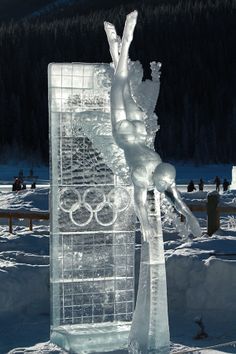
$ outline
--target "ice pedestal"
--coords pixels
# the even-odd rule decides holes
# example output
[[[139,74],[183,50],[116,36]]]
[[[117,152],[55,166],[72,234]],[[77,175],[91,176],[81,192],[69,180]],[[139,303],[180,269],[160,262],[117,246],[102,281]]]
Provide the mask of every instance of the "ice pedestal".
[[[109,140],[109,131],[104,128],[108,119],[110,123],[110,103],[109,99],[110,81],[110,66],[105,64],[92,64],[75,63],[71,64],[50,64],[49,70],[50,141],[51,145],[51,238],[50,262],[51,268],[51,341],[72,353],[104,352],[123,348],[127,346],[134,304],[134,266],[135,216],[133,208],[133,189],[129,184],[116,177],[102,155],[101,150],[106,147],[110,148],[107,139]]]
[[[168,317],[166,275],[162,230],[160,214],[160,197],[159,193],[156,193],[155,204],[156,214],[153,215],[153,221],[156,231],[151,242],[146,242],[142,243],[139,282],[137,300],[132,322],[131,331],[129,337],[129,354],[146,354],[150,353],[163,354],[170,354],[170,349],[169,326]]]
[[[233,166],[232,169],[232,181],[230,187],[231,190],[236,190],[236,166]]]
[[[49,69],[50,139],[51,145],[51,253],[51,341],[72,353],[80,353],[103,352],[127,348],[134,306],[134,254],[136,218],[133,208],[133,188],[125,177],[127,174],[124,157],[111,140],[110,103],[109,92],[111,85],[110,65],[73,63],[74,64],[50,64]],[[155,201],[156,213],[152,216],[155,233],[152,243],[143,245],[138,298],[130,336],[130,347],[134,353],[150,353],[168,354],[169,334],[167,312],[165,269],[160,213],[159,193]],[[156,127],[151,124],[150,128],[151,132]],[[148,101],[144,93],[144,102]]]
[[[80,353],[99,352],[101,353],[109,351],[113,351],[115,349],[127,349],[127,342],[128,334],[130,330],[130,324],[126,322],[118,322],[116,323],[109,323],[81,325],[72,325],[60,326],[54,329],[51,337],[51,341],[73,353]]]

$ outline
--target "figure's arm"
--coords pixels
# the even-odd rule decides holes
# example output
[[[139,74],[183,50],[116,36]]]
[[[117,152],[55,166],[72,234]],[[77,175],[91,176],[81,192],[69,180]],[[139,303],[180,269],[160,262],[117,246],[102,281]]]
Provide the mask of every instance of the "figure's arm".
[[[172,184],[172,185],[168,187],[166,191],[164,192],[166,197],[176,210],[186,218],[186,223],[194,236],[199,237],[201,236],[201,229],[199,224],[197,220],[185,203],[183,201],[176,187],[175,183]]]
[[[140,187],[134,186],[134,202],[135,212],[140,222],[143,239],[145,241],[150,241],[151,237],[154,236],[155,232],[150,223],[148,218],[147,197],[147,189],[143,187]]]

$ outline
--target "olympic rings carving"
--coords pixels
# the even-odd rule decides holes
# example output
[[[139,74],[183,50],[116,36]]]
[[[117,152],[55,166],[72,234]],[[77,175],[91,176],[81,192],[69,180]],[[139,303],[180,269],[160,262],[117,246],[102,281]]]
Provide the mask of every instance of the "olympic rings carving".
[[[92,188],[88,188],[84,193],[82,199],[83,203],[86,203],[86,199],[91,192],[95,194],[98,193],[99,193],[102,199],[100,203],[97,205],[93,211],[95,212],[100,204],[102,204],[106,202],[106,197],[103,190],[99,189],[95,187],[90,187]],[[94,196],[93,197],[94,199]]]
[[[69,208],[65,208],[63,204],[63,201],[64,203],[66,199],[65,194],[68,193],[71,202],[71,197],[70,193],[74,194],[76,197],[76,203],[82,204],[81,203],[81,197],[79,191],[78,191],[74,188],[63,188],[60,194],[59,201],[60,208],[65,212],[70,212],[70,211],[74,204],[72,204]]]
[[[89,224],[93,220],[93,215],[98,224],[102,226],[110,226],[114,224],[117,219],[119,213],[123,212],[129,208],[130,204],[130,194],[125,188],[121,187],[115,187],[109,191],[110,192],[106,195],[103,189],[96,187],[92,187],[84,190],[82,197],[80,193],[74,188],[66,188],[62,189],[59,200],[59,205],[62,211],[69,213],[70,220],[77,226],[83,227]],[[110,221],[104,222],[99,214],[101,213],[103,209],[108,207],[112,210],[107,216],[112,213],[112,218]],[[78,221],[75,217],[75,213],[76,213],[83,208],[88,212],[88,218],[84,221]],[[68,198],[68,201],[65,199]]]
[[[89,224],[91,221],[93,217],[93,210],[91,206],[87,203],[82,203],[84,204],[75,203],[70,210],[69,215],[72,222],[76,225],[80,227],[83,227]],[[75,220],[73,214],[81,208],[82,205],[86,210],[88,210],[90,214],[88,218],[85,222],[81,222],[81,223]]]
[[[101,203],[96,210],[94,214],[95,218],[95,219],[99,225],[104,226],[110,226],[114,224],[116,220],[118,215],[117,210],[114,210],[111,204],[107,201],[106,200],[103,204]],[[98,212],[102,211],[102,209],[107,205],[111,208],[113,215],[113,217],[111,221],[109,222],[104,222],[100,220],[99,221]]]
[[[126,210],[127,210],[130,205],[130,196],[128,192],[125,188],[121,187],[116,187],[111,190],[108,195],[108,202],[114,206],[118,212],[122,212]],[[123,207],[120,206],[120,207],[117,206],[118,202],[118,199],[122,199],[122,203],[124,199],[125,201]],[[114,200],[113,202],[112,200],[112,196]],[[123,193],[123,197],[122,195]],[[124,197],[125,195],[125,198]],[[126,201],[125,199],[126,198]]]

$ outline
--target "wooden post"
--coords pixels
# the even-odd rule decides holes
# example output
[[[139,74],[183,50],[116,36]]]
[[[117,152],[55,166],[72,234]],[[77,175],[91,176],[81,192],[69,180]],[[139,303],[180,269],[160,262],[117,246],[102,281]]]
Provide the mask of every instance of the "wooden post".
[[[33,225],[32,218],[30,218],[29,221],[29,230],[32,231],[33,229]]]
[[[9,234],[10,232],[12,235],[13,231],[12,225],[13,227],[12,222],[12,217],[10,214],[9,219]]]
[[[212,236],[213,233],[219,229],[220,225],[219,211],[218,211],[217,207],[219,200],[219,196],[218,192],[214,191],[210,193],[208,193],[207,200],[207,214],[208,224],[208,228],[207,232],[209,236]]]

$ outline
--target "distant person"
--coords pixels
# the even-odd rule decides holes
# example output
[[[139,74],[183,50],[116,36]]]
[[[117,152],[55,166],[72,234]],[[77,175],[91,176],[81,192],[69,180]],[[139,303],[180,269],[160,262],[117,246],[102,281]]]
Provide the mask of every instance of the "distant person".
[[[23,181],[22,185],[22,189],[26,189],[26,185]]]
[[[19,178],[16,178],[12,186],[12,191],[18,191],[22,189],[21,186],[21,182]]]
[[[188,185],[187,187],[187,191],[189,192],[193,192],[192,191],[196,190],[193,180],[191,180]]]
[[[221,181],[219,177],[217,176],[216,175],[214,182],[216,186],[216,191],[218,191],[219,193],[220,189]]]
[[[201,328],[199,329],[198,330],[197,335],[193,338],[198,340],[200,339],[204,339],[208,337],[208,335],[205,330],[205,326],[204,325],[201,317],[196,317],[194,320],[194,322]]]
[[[12,191],[16,191],[16,178],[12,185]]]
[[[204,187],[204,182],[202,178],[201,177],[198,185],[199,187],[199,191],[203,191]]]
[[[230,184],[227,180],[226,177],[223,182],[223,191],[227,191]]]
[[[20,169],[18,175],[19,178],[22,179],[23,179],[24,174],[22,169]]]
[[[36,187],[36,182],[34,181],[31,185],[31,189],[35,189]]]

